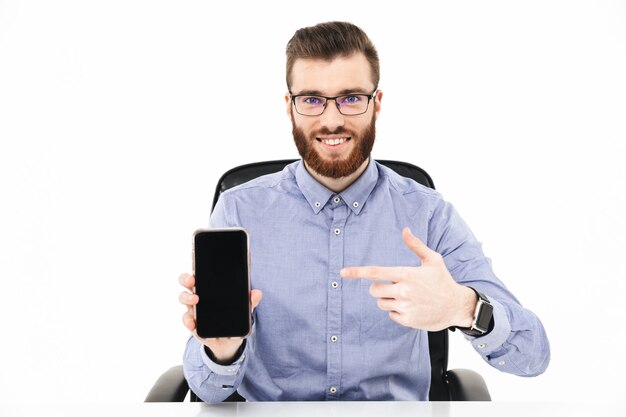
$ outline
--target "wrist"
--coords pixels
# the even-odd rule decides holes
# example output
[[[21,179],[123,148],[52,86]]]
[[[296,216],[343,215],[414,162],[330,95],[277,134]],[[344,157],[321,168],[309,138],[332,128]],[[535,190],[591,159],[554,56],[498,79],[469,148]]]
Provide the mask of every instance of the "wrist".
[[[471,288],[459,284],[460,289],[458,298],[458,306],[455,311],[457,313],[453,319],[451,326],[462,328],[470,328],[474,319],[475,310],[478,299],[476,292]]]
[[[221,352],[217,355],[206,345],[204,345],[204,350],[210,360],[219,365],[225,366],[230,365],[237,361],[242,355],[246,345],[246,340],[244,339],[240,346],[233,352]]]
[[[467,287],[474,292],[477,300],[475,305],[472,322],[469,327],[463,326],[456,326],[465,334],[474,337],[479,337],[488,334],[494,327],[493,308],[487,296],[477,291],[471,287]],[[451,328],[453,331],[454,327]]]

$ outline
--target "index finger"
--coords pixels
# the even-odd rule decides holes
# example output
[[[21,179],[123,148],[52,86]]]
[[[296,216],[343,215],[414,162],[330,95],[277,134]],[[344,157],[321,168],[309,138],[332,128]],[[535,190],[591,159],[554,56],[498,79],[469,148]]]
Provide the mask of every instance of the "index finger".
[[[362,278],[376,281],[381,280],[385,281],[398,282],[406,278],[406,272],[404,268],[396,267],[365,266],[364,266],[362,267],[349,267],[343,268],[340,272],[340,276],[343,278]]]

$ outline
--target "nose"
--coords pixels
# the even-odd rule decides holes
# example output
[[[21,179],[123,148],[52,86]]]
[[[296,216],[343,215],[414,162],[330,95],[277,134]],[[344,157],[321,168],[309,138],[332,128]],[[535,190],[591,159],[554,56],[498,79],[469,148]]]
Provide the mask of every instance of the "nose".
[[[335,131],[339,127],[343,127],[344,123],[344,116],[339,112],[338,107],[336,101],[332,100],[332,104],[329,100],[327,103],[323,113],[320,116],[320,122],[322,126],[327,128],[331,132]]]

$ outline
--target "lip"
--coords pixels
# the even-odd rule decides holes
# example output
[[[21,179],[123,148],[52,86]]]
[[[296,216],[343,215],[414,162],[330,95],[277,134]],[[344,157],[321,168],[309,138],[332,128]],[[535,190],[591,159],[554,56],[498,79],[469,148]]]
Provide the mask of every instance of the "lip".
[[[335,139],[345,138],[349,140],[351,137],[351,136],[344,134],[336,134],[332,135],[324,135],[316,136],[317,141],[318,140],[322,140]]]
[[[340,151],[347,147],[350,142],[352,138],[350,136],[342,135],[327,135],[321,136],[315,138],[318,143],[326,150],[333,152]],[[331,145],[324,142],[324,140],[341,139],[342,138],[347,139],[343,143],[335,145]]]

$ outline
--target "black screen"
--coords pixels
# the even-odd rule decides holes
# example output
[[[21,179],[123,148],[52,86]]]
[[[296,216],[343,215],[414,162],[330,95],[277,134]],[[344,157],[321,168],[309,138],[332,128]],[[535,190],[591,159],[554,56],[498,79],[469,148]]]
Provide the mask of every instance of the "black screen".
[[[246,336],[250,329],[248,256],[248,245],[246,232],[242,230],[208,230],[195,232],[194,237],[194,264],[196,284],[196,293],[200,299],[196,307],[196,324],[198,337],[207,338]]]

